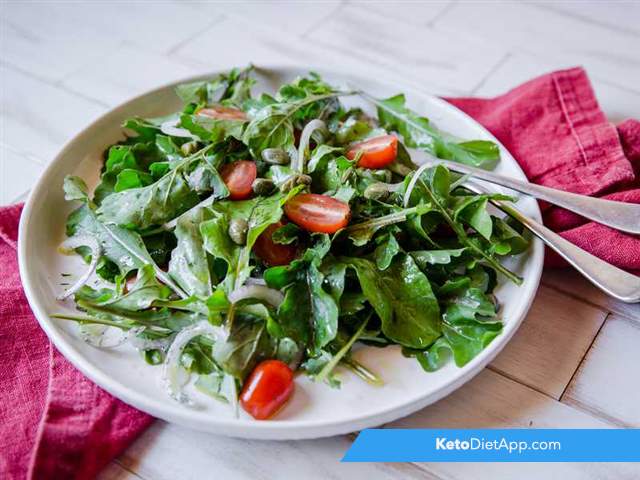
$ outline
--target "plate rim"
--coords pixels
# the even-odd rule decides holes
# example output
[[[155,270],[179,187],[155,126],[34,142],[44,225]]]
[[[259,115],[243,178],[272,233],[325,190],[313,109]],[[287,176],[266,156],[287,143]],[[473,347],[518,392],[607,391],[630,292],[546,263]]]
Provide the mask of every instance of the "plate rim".
[[[441,388],[407,403],[390,407],[346,420],[289,420],[281,422],[261,422],[249,419],[222,418],[212,417],[210,422],[203,424],[196,418],[189,418],[190,412],[177,408],[168,401],[157,407],[149,397],[130,388],[104,373],[63,337],[62,332],[56,330],[44,307],[44,303],[36,294],[31,284],[26,251],[27,247],[25,239],[29,231],[29,222],[38,192],[46,187],[45,181],[59,162],[80,137],[108,118],[127,108],[130,104],[180,84],[209,78],[228,69],[219,68],[203,74],[197,74],[169,82],[128,99],[100,115],[68,140],[43,171],[29,194],[20,218],[18,234],[18,261],[21,280],[27,299],[36,319],[51,341],[64,357],[92,381],[118,399],[156,417],[194,429],[228,436],[261,439],[292,439],[315,438],[347,433],[383,424],[401,418],[441,399],[472,379],[503,350],[520,326],[527,314],[538,290],[543,267],[544,247],[538,238],[533,238],[530,252],[531,264],[528,276],[530,282],[526,300],[518,318],[511,318],[508,324],[511,328],[503,330],[499,343],[492,343],[460,370],[461,374]],[[520,179],[526,180],[526,176],[513,156],[500,141],[482,125],[462,110],[440,98],[399,79],[385,76],[375,82],[382,85],[395,87],[399,90],[439,104],[443,108],[467,119],[494,141],[508,154]],[[359,77],[359,73],[343,69],[319,65],[309,66],[282,64],[261,64],[255,67],[257,71],[318,71],[338,78]],[[538,221],[541,217],[539,206],[535,201],[533,216]]]

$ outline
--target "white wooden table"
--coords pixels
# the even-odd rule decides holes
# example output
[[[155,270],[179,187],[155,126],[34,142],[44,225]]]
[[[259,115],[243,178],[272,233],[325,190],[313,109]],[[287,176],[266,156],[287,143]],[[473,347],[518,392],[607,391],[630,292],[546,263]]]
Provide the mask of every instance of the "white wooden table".
[[[469,3],[452,1],[409,3],[377,2],[186,3],[161,0],[129,3],[119,1],[76,3],[52,0],[39,2],[0,0],[0,205],[24,200],[30,187],[64,142],[104,111],[140,92],[184,76],[227,66],[257,63],[348,65],[370,75],[393,75],[436,94],[492,96],[548,70],[580,64],[587,67],[603,109],[613,121],[640,115],[640,2]],[[408,427],[640,427],[640,308],[611,301],[570,271],[546,271],[536,300],[526,322],[502,354],[476,378],[444,400],[392,425]],[[630,464],[339,464],[339,460],[354,438],[350,436],[295,442],[268,442],[231,439],[202,434],[159,421],[103,472],[102,479],[180,479],[367,478],[526,479],[551,478],[575,479],[640,478],[640,466]]]

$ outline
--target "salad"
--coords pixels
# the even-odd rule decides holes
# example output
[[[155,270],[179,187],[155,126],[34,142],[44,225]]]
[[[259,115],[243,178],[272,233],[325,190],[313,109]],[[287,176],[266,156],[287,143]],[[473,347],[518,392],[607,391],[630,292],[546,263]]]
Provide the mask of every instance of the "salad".
[[[340,370],[348,370],[375,386],[384,380],[351,354],[360,345],[382,348],[396,344],[429,373],[450,361],[463,367],[502,332],[498,302],[492,292],[501,278],[520,284],[522,279],[503,265],[503,258],[525,252],[529,243],[518,224],[492,215],[487,207],[490,200],[510,198],[499,194],[474,194],[464,188],[466,178],[454,174],[435,161],[418,166],[411,161],[413,152],[487,168],[499,161],[499,149],[492,141],[456,139],[407,107],[403,94],[380,100],[363,91],[333,87],[314,72],[281,86],[274,94],[253,95],[253,67],[232,70],[209,80],[177,86],[176,93],[183,102],[182,110],[163,118],[130,118],[124,124],[126,138],[105,150],[100,182],[91,194],[82,178],[67,176],[64,182],[65,199],[78,205],[68,218],[63,253],[80,255],[89,266],[58,298],[73,299],[78,313],[52,316],[77,322],[83,339],[102,349],[130,343],[150,365],[161,365],[163,381],[171,398],[192,405],[193,401],[183,389],[191,377],[199,391],[243,409],[257,419],[271,418],[293,393],[295,374],[302,373],[333,388],[340,387]],[[348,97],[363,99],[376,108],[376,115],[345,106]]]

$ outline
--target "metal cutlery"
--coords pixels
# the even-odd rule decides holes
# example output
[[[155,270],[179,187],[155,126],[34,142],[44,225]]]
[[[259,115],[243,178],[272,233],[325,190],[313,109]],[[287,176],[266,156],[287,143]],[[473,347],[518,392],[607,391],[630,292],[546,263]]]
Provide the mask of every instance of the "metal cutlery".
[[[592,220],[615,229],[634,234],[640,234],[640,204],[634,204],[608,200],[567,192],[514,179],[465,165],[429,156],[428,162],[439,163],[443,164],[452,171],[469,175],[475,178],[499,185],[534,197],[564,208]]]
[[[519,222],[544,242],[548,246],[556,252],[597,287],[609,295],[626,303],[640,303],[640,277],[628,273],[604,261],[573,244],[540,223],[528,217],[516,208],[504,201],[492,200],[491,202],[499,209]],[[464,187],[476,194],[489,193],[473,182],[465,182]]]

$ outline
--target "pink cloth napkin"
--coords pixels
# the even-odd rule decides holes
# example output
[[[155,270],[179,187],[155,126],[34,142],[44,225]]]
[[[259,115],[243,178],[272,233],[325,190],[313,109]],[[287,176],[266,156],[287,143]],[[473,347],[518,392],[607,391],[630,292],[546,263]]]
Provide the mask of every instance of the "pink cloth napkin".
[[[91,479],[112,459],[121,453],[152,421],[151,417],[121,402],[102,390],[73,367],[50,343],[31,312],[21,286],[16,251],[18,224],[23,205],[0,208],[0,479],[21,480],[25,478],[42,479]]]
[[[128,446],[152,421],[151,417],[132,408],[107,394],[77,371],[51,345],[31,313],[20,284],[16,255],[17,227],[22,205],[0,208],[0,478],[91,479],[99,470]],[[608,122],[599,108],[587,76],[581,68],[576,68],[544,75],[493,99],[447,99],[484,124],[513,154],[532,182],[584,194],[640,203],[640,183],[636,176],[640,171],[640,122],[629,120],[616,127]],[[571,241],[614,264],[629,270],[640,270],[640,238],[612,230],[560,209],[544,205],[545,223]],[[559,264],[558,258],[548,257],[549,263]]]
[[[629,119],[616,127],[609,122],[601,111],[586,73],[582,68],[573,68],[543,75],[493,99],[451,98],[447,100],[473,117],[495,135],[514,156],[531,182],[576,193],[640,204],[640,122]],[[566,210],[542,204],[545,224],[576,245],[617,266],[630,271],[640,271],[640,237],[626,234],[587,220]],[[546,263],[553,266],[565,265],[557,255],[548,251]]]

